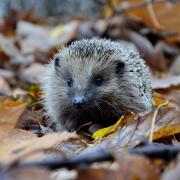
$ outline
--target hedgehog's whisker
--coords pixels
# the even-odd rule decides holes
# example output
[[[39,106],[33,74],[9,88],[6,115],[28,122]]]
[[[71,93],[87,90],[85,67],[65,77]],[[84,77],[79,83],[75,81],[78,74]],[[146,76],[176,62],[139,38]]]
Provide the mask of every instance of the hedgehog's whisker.
[[[95,104],[95,105],[102,114],[103,112],[103,111],[100,107],[100,105],[99,107],[96,101]]]
[[[101,101],[106,103],[107,104],[111,107],[113,108],[114,112],[118,115],[119,114],[116,107],[111,103],[103,99],[101,99]]]

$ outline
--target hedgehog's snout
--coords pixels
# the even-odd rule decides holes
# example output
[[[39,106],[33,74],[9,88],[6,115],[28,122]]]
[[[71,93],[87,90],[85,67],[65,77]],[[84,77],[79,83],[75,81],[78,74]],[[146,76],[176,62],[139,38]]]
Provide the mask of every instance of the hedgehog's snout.
[[[75,108],[80,109],[81,109],[86,106],[87,102],[87,99],[83,96],[76,96],[72,98],[72,104]]]

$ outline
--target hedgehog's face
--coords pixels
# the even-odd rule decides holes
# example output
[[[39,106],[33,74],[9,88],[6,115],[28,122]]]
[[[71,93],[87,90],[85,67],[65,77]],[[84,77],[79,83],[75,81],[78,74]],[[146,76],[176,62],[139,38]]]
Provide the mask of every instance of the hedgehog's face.
[[[80,110],[78,111],[85,110],[91,108],[101,108],[104,104],[113,106],[112,99],[116,98],[119,91],[118,84],[119,79],[123,76],[124,67],[124,63],[117,59],[108,61],[103,61],[95,59],[99,57],[94,57],[90,59],[89,58],[77,59],[77,57],[71,57],[67,58],[61,55],[62,56],[56,56],[54,61],[55,67],[56,75],[60,82],[61,89],[63,89],[66,94],[64,97],[65,98],[60,100],[65,102],[63,103],[72,108]]]

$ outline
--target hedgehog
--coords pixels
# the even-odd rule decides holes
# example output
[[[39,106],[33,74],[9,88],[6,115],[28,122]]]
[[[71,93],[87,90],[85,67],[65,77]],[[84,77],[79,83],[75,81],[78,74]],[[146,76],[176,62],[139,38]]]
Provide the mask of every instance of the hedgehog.
[[[43,103],[50,122],[55,123],[57,131],[66,130],[71,132],[75,131],[82,125],[90,122],[92,123],[96,123],[104,127],[111,125],[117,121],[120,116],[130,111],[137,113],[149,111],[152,109],[152,89],[150,79],[150,72],[144,61],[135,47],[132,43],[121,41],[116,42],[106,39],[93,38],[74,41],[68,46],[61,49],[54,57],[47,66],[44,80],[43,81],[44,99]]]

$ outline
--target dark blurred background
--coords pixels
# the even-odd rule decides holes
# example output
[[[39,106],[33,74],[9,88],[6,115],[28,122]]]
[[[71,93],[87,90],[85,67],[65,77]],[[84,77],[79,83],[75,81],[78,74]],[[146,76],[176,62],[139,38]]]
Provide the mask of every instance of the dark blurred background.
[[[94,19],[98,18],[101,16],[101,12],[102,8],[106,1],[107,0],[1,0],[0,3],[0,16],[5,15],[7,15],[10,10],[13,9],[18,11],[19,12],[25,11],[31,9],[33,10],[33,14],[36,16],[43,17],[41,18],[46,18],[50,16],[55,16],[60,18],[62,20],[70,18],[68,17],[77,16],[88,17]]]

